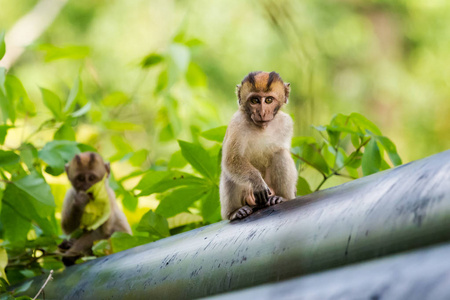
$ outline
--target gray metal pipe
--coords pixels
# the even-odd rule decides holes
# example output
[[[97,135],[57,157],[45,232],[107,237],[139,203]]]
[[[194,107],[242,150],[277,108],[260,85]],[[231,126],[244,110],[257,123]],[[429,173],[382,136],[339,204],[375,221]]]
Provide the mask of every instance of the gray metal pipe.
[[[69,268],[54,278],[45,289],[46,299],[188,299],[202,297],[295,277],[369,259],[450,240],[450,150],[430,157],[370,176],[259,211],[244,220],[233,222],[224,221]],[[32,294],[38,290],[45,278],[34,281]]]
[[[207,299],[224,300],[253,299],[264,300],[281,299],[312,300],[333,300],[340,299],[345,300],[368,299],[399,300],[450,300],[450,244],[437,246],[391,256],[367,262],[356,264],[280,282],[214,296]]]

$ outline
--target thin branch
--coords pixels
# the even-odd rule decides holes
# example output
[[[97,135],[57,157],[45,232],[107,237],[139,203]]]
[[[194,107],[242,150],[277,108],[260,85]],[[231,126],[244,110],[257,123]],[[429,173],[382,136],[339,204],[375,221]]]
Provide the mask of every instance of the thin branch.
[[[47,284],[52,278],[53,270],[50,270],[49,276],[47,278],[43,285],[39,291],[33,299],[34,300],[36,300],[39,295],[40,295]]]
[[[6,54],[0,62],[0,67],[10,68],[23,53],[27,47],[35,41],[51,24],[58,15],[68,0],[40,0],[31,11],[20,19],[11,29],[6,35],[5,39],[6,45]]]
[[[331,174],[330,176],[326,176],[326,174],[320,184],[316,187],[315,191],[318,191],[321,187],[326,181],[326,180],[330,178]]]
[[[298,159],[309,165],[315,169],[319,172],[325,177],[326,177],[326,174],[322,172],[322,171],[318,169],[312,164],[300,156],[292,152],[291,153],[292,155]]]

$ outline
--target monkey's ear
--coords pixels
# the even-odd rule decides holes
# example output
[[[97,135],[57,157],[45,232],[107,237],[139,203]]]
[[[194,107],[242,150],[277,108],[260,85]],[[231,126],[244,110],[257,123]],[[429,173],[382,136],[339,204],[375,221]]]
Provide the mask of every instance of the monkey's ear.
[[[110,163],[108,162],[104,164],[105,166],[105,168],[107,172],[107,176],[109,177],[110,173]]]
[[[236,94],[238,98],[238,102],[239,106],[241,104],[241,100],[240,93],[242,85],[241,84],[237,84],[239,85],[236,85]]]
[[[288,100],[290,93],[290,83],[284,83],[285,95],[285,103],[289,102],[288,101]]]

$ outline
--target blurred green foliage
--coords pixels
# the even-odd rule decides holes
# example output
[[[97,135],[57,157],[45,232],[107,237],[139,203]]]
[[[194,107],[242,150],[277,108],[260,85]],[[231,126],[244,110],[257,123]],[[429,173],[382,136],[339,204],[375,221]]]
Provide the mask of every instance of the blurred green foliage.
[[[1,243],[0,270],[5,267],[9,281],[14,283],[49,270],[63,268],[55,249],[63,237],[59,224],[59,212],[68,183],[64,176],[64,164],[77,153],[84,151],[99,151],[112,165],[111,185],[124,208],[135,234],[115,233],[109,241],[101,241],[94,246],[95,255],[106,255],[220,220],[219,201],[220,150],[227,123],[237,106],[233,88],[248,72],[257,70],[276,71],[293,87],[287,110],[295,120],[295,137],[292,143],[292,153],[299,171],[298,193],[302,195],[401,164],[396,147],[386,136],[392,137],[403,156],[408,161],[450,148],[448,68],[444,67],[450,60],[449,3],[441,0],[360,1],[356,0],[327,2],[282,0],[213,2],[209,1],[97,1],[79,0],[68,2],[55,21],[25,52],[9,70],[0,67],[0,199]],[[38,1],[0,1],[0,59],[5,50],[4,36]]]

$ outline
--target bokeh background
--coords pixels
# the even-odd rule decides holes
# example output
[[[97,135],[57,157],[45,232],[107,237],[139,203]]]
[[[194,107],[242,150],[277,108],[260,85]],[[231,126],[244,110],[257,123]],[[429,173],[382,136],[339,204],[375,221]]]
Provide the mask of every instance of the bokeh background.
[[[394,142],[404,163],[425,157],[450,148],[450,2],[443,0],[340,0],[318,1],[271,0],[189,1],[161,0],[59,0],[61,7],[48,27],[32,42],[12,65],[7,66],[8,72],[21,80],[30,99],[32,118],[26,114],[16,118],[16,127],[9,130],[3,149],[16,149],[25,141],[31,142],[38,149],[56,137],[55,132],[61,137],[93,146],[111,163],[113,172],[126,189],[135,187],[141,178],[132,176],[146,170],[183,165],[177,140],[197,142],[200,132],[227,124],[237,107],[235,87],[249,71],[278,71],[284,80],[291,83],[291,96],[285,109],[294,119],[296,136],[320,136],[311,125],[327,124],[335,114],[361,113],[378,126],[382,132]],[[44,105],[40,88],[47,88],[65,100],[77,83],[81,85],[76,99],[78,107],[91,103],[87,113],[63,123],[41,125],[52,117],[51,111]],[[6,30],[8,48],[8,35],[42,0],[0,0],[0,30]],[[57,218],[68,183],[64,174],[57,176],[43,174],[50,185],[57,205]],[[153,197],[141,197],[133,210],[125,210],[130,223],[135,226],[149,207],[156,207],[158,203]],[[45,8],[27,25],[33,28],[53,18]],[[330,180],[325,187],[342,182]],[[203,144],[214,144],[202,139]]]
[[[174,131],[177,138],[188,138],[193,126],[205,129],[227,123],[236,107],[235,86],[251,70],[277,70],[292,87],[292,96],[286,109],[295,119],[295,131],[297,135],[313,134],[310,126],[325,123],[336,113],[360,112],[379,126],[383,133],[394,141],[404,161],[415,160],[450,148],[450,91],[448,78],[450,74],[450,4],[444,0],[364,1],[350,0],[318,2],[314,1],[139,1],[99,1],[79,0],[68,1],[51,26],[35,42],[11,68],[11,72],[21,78],[32,99],[40,109],[40,86],[63,92],[70,87],[77,74],[81,72],[85,93],[91,101],[99,103],[97,110],[102,110],[101,100],[112,92],[121,92],[133,99],[120,110],[114,113],[124,121],[130,121],[139,127],[131,133],[124,133],[124,139],[134,147],[149,149],[149,161],[155,161],[163,157],[169,144],[157,137],[164,128],[167,115],[162,111],[168,101],[154,92],[163,65],[147,70],[140,69],[139,64],[146,55],[153,52],[178,57],[181,65],[193,62],[200,73],[196,88],[181,83],[169,91],[177,103],[177,112],[180,116],[180,123]],[[38,2],[34,0],[9,1],[0,0],[0,28],[8,30]],[[78,139],[104,148],[103,152],[114,152],[108,140],[112,131],[85,122],[78,130]],[[87,47],[89,55],[78,60],[63,59],[46,62],[45,52],[38,49],[41,44],[50,44],[58,47],[75,46]],[[197,39],[189,49],[177,49],[175,44],[182,35],[184,40]]]

